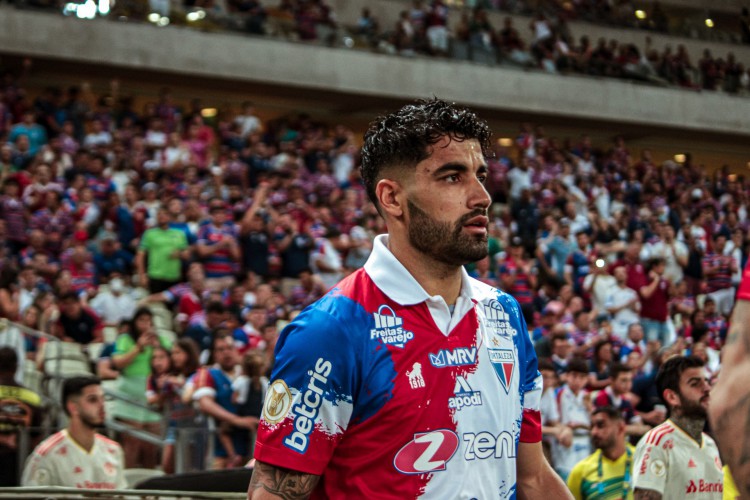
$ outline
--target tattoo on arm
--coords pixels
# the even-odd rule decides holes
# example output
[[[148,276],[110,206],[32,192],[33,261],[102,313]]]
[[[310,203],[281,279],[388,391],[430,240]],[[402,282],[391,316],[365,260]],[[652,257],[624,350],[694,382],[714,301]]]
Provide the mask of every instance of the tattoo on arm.
[[[252,493],[257,490],[262,489],[271,494],[275,495],[284,500],[302,500],[308,498],[318,483],[320,476],[314,475],[277,467],[260,462],[256,462],[248,490],[248,496],[252,498]]]
[[[662,500],[662,494],[653,490],[637,488],[634,491],[634,500]]]

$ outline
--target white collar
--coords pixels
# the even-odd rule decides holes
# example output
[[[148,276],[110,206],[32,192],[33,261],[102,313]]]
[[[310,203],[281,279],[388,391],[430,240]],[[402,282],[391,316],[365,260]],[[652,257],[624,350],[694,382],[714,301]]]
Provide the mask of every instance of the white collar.
[[[373,251],[364,266],[365,270],[376,285],[392,300],[402,305],[413,305],[421,303],[427,300],[436,300],[439,296],[430,296],[395,256],[391,252],[387,247],[388,235],[384,234],[376,237],[374,242]],[[471,283],[471,278],[462,266],[461,271],[462,275],[461,288],[458,297],[464,297],[471,300],[474,295]]]
[[[438,295],[430,296],[395,256],[390,251],[387,246],[388,235],[380,235],[375,238],[373,250],[364,267],[365,271],[370,277],[378,288],[393,301],[404,306],[411,306],[425,302],[436,325],[444,335],[448,335],[460,321],[474,306],[475,302],[491,296],[494,290],[487,285],[469,277],[465,269],[461,270],[462,275],[461,288],[452,313],[443,296]]]

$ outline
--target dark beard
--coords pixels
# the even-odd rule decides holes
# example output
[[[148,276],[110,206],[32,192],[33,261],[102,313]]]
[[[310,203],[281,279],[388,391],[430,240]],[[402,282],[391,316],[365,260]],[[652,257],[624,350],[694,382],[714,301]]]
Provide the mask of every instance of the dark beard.
[[[681,402],[679,412],[681,416],[688,419],[705,420],[707,417],[707,412],[706,408],[701,405],[700,402],[695,402],[689,401],[684,398],[680,395]]]
[[[488,255],[488,241],[487,236],[467,236],[462,234],[463,227],[466,221],[478,216],[486,215],[486,210],[478,209],[461,217],[452,228],[449,223],[437,221],[407,198],[407,203],[410,219],[408,234],[409,242],[414,248],[440,262],[453,266],[460,266],[480,260]]]
[[[92,430],[96,430],[104,425],[102,421],[96,421],[84,415],[80,415],[80,420],[83,425],[84,426]]]

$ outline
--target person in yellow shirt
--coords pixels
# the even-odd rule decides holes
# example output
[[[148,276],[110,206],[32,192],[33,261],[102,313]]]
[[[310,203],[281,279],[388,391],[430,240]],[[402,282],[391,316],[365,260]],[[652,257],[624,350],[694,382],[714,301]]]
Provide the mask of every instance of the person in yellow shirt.
[[[724,465],[723,469],[724,477],[723,500],[740,500],[740,494],[735,483],[730,470],[728,466]]]
[[[591,438],[592,444],[596,451],[576,464],[569,475],[567,482],[569,488],[576,500],[633,500],[631,483],[634,448],[626,443],[625,424],[622,413],[611,405],[594,409],[591,419]]]

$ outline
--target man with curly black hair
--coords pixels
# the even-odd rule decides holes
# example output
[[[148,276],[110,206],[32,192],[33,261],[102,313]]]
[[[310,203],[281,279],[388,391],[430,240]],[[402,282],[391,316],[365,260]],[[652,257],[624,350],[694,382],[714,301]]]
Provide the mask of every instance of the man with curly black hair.
[[[484,186],[491,135],[488,125],[469,110],[436,98],[408,105],[375,121],[367,132],[362,153],[362,176],[369,196],[386,222],[389,234],[377,236],[369,261],[303,312],[281,333],[256,445],[256,465],[247,496],[252,499],[279,498],[570,498],[570,493],[542,456],[540,402],[542,387],[537,361],[518,302],[511,296],[468,276],[463,266],[488,255],[488,210],[491,200]]]

